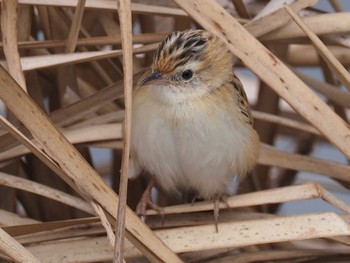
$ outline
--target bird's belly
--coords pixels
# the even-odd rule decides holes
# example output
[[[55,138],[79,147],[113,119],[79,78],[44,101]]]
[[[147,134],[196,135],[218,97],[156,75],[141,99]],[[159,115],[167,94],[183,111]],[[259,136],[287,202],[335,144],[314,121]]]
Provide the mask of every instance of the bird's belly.
[[[201,196],[205,198],[211,198],[216,194],[225,192],[231,178],[239,172],[238,167],[238,156],[242,155],[243,145],[241,139],[243,135],[241,130],[237,129],[233,129],[232,125],[228,125],[223,119],[210,117],[195,113],[187,118],[178,119],[169,118],[169,115],[160,113],[158,109],[158,113],[152,117],[143,119],[138,118],[133,121],[133,128],[132,143],[140,162],[143,167],[156,177],[157,182],[166,190],[185,189],[193,189]]]
[[[194,128],[180,129],[176,135],[177,141],[179,161],[182,168],[183,174],[179,183],[182,187],[192,188],[201,196],[205,198],[211,198],[216,194],[220,194],[225,192],[231,178],[239,173],[236,164],[237,156],[241,155],[241,143],[238,141],[240,136],[237,132],[233,130],[220,120],[202,122]]]

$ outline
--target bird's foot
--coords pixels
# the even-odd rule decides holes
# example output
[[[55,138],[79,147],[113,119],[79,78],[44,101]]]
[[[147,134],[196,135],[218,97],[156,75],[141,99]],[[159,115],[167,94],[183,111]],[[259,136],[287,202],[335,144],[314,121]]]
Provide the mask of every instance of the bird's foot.
[[[191,206],[193,206],[194,205],[196,201],[200,201],[203,200],[199,195],[195,195],[192,199],[191,202]]]
[[[152,192],[151,194],[152,189],[155,184],[155,180],[151,178],[151,180],[148,184],[136,208],[136,214],[141,217],[139,218],[144,222],[145,222],[146,216],[146,212],[147,208],[149,208],[153,209],[159,213],[161,217],[162,221],[162,224],[164,224],[164,218],[165,220],[164,212],[163,208],[159,206],[152,201]]]
[[[226,194],[216,194],[214,198],[214,217],[216,233],[218,233],[218,222],[220,206],[220,202],[224,203],[227,207],[228,209],[229,207],[229,205],[227,201],[228,195]]]

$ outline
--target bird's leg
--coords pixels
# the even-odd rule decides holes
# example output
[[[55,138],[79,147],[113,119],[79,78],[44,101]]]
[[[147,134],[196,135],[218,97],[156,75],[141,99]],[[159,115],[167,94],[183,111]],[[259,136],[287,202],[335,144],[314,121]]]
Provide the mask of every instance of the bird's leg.
[[[229,205],[227,201],[228,195],[226,194],[216,194],[214,198],[214,217],[216,233],[218,233],[218,222],[220,206],[220,201],[224,203],[227,207],[228,209],[229,207]]]
[[[199,197],[200,196],[196,195],[192,198],[191,203],[192,207],[198,199]]]
[[[155,210],[161,215],[162,221],[164,224],[164,213],[163,208],[159,206],[152,201],[152,196],[151,192],[153,187],[155,184],[155,180],[152,176],[152,178],[148,184],[136,208],[136,214],[139,215],[142,221],[145,222],[146,215],[146,211],[147,207],[148,207]]]

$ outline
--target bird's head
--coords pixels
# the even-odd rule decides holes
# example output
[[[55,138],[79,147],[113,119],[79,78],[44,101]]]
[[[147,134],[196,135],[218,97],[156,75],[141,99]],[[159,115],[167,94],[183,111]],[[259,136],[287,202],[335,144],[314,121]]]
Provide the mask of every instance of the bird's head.
[[[139,83],[139,87],[148,86],[155,90],[155,92],[170,94],[175,94],[179,96],[197,96],[209,92],[213,89],[219,87],[230,79],[232,75],[232,55],[222,41],[208,32],[203,30],[189,30],[181,32],[174,32],[168,35],[160,44],[154,55],[153,61],[150,72],[143,76]]]

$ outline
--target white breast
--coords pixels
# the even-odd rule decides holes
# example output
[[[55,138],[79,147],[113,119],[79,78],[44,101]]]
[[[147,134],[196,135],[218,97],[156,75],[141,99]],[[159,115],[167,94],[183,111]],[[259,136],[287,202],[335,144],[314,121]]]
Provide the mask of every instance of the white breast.
[[[209,112],[190,103],[179,106],[162,105],[142,96],[134,98],[132,133],[132,150],[135,160],[145,169],[155,176],[157,181],[165,190],[186,189],[193,189],[201,196],[205,198],[211,198],[216,194],[225,192],[231,178],[246,168],[245,156],[250,147],[249,138],[250,130],[245,127],[234,122],[224,109]]]

